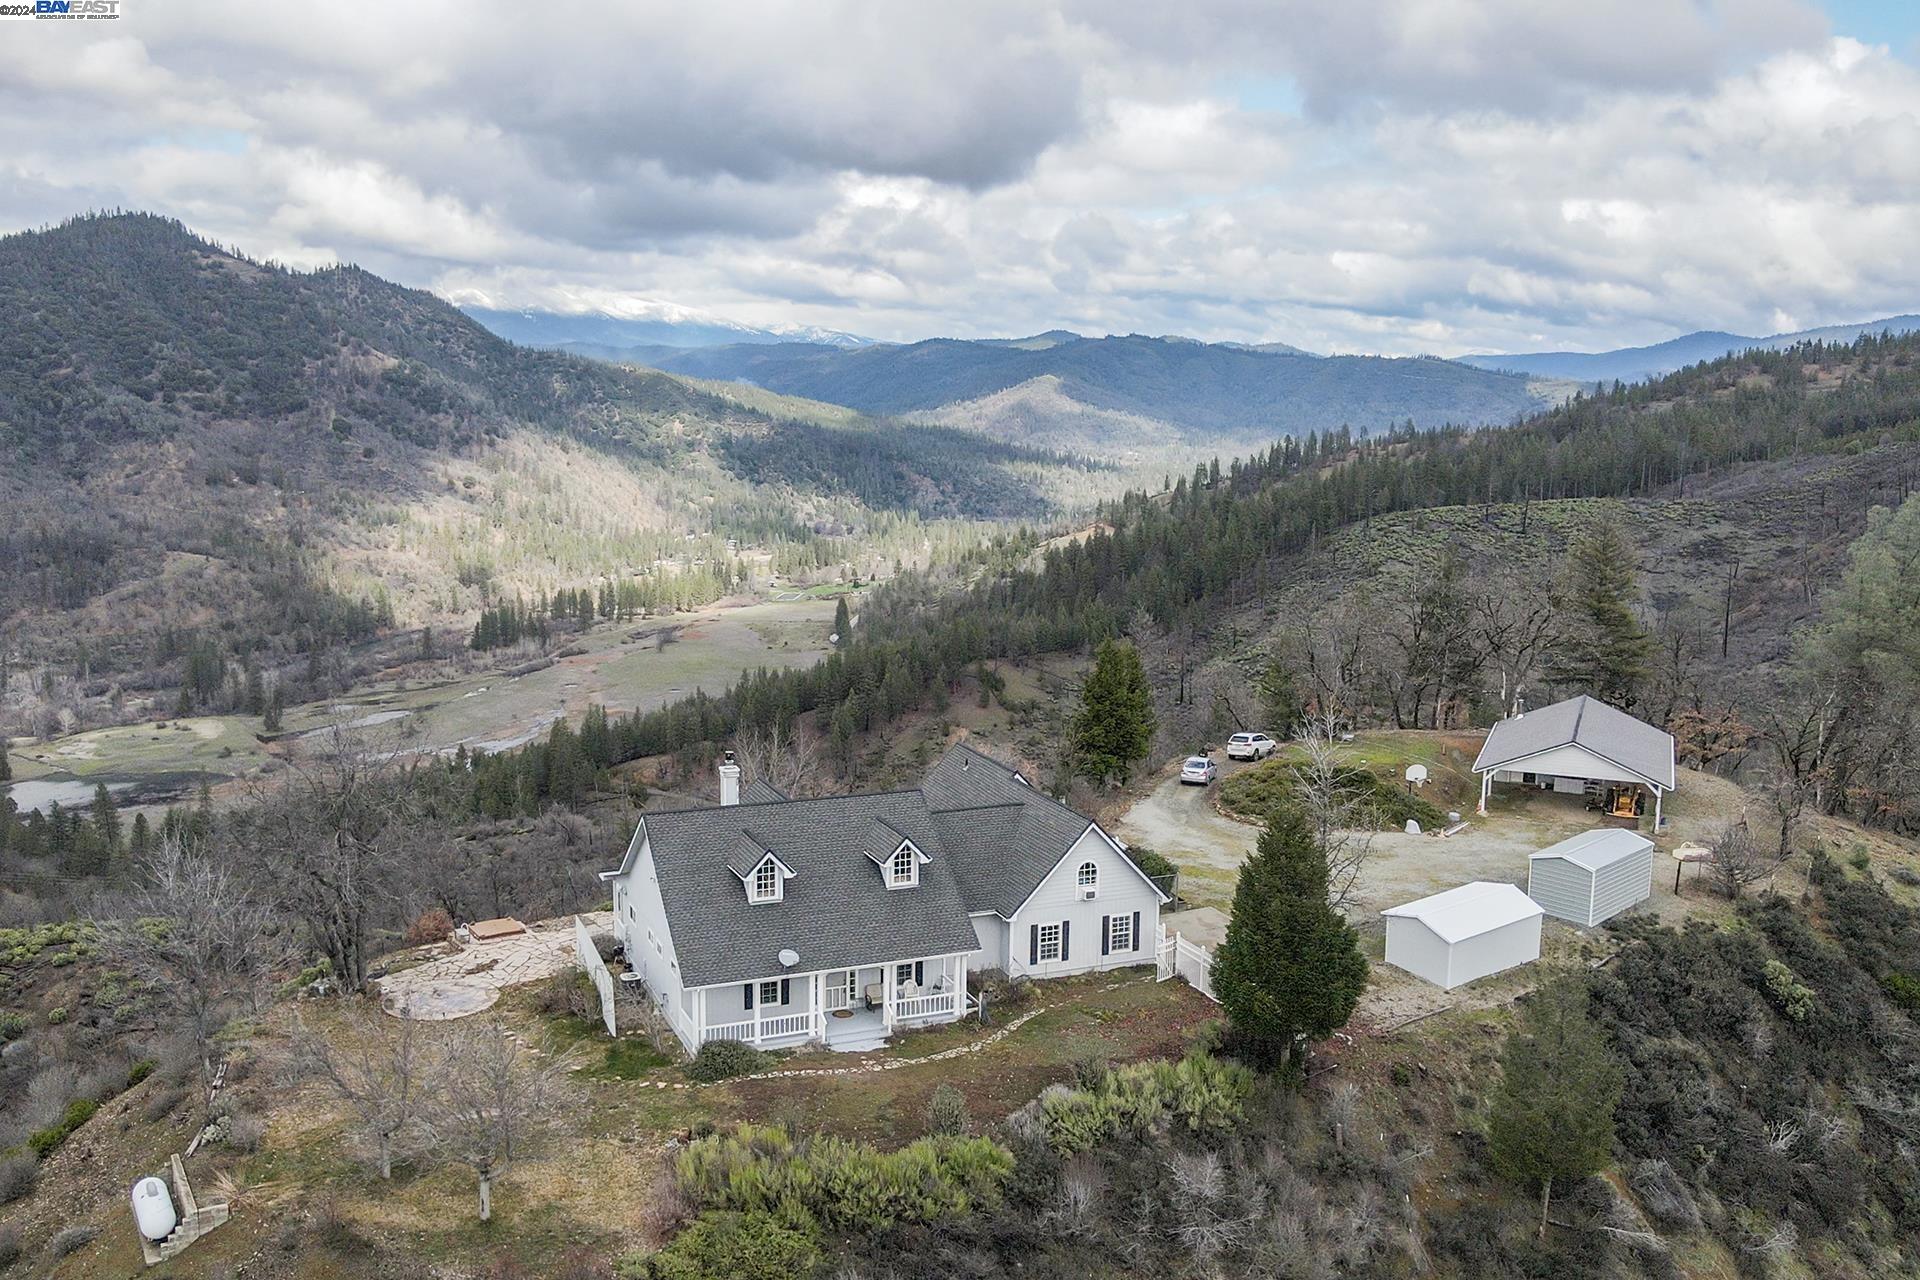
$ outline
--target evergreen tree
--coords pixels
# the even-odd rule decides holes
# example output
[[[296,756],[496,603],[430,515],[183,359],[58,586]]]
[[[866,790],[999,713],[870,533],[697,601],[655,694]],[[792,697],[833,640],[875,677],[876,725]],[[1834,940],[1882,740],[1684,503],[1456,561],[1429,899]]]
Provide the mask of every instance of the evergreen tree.
[[[12,770],[4,743],[0,743],[0,783],[12,781]]]
[[[1554,683],[1573,686],[1609,704],[1629,709],[1648,670],[1653,645],[1633,610],[1638,591],[1636,553],[1618,525],[1609,519],[1578,541],[1571,554],[1572,595],[1568,611],[1571,625],[1563,636],[1548,678]]]
[[[1081,775],[1096,783],[1127,779],[1133,766],[1148,754],[1156,724],[1152,695],[1138,651],[1129,643],[1109,639],[1097,649],[1094,667],[1084,684],[1081,707],[1072,725],[1072,747]]]
[[[1538,991],[1523,1007],[1519,1025],[1507,1039],[1501,1054],[1502,1074],[1489,1114],[1488,1151],[1494,1170],[1505,1177],[1541,1188],[1540,1234],[1544,1238],[1554,1179],[1581,1179],[1602,1169],[1610,1155],[1614,1136],[1614,1110],[1622,1092],[1622,1073],[1602,1035],[1588,1017],[1586,987],[1576,981],[1562,980]]]
[[[150,825],[144,813],[136,813],[130,832],[129,843],[129,856],[137,862],[145,858],[152,846],[152,839]]]
[[[106,785],[104,782],[97,784],[92,803],[92,817],[94,834],[110,856],[121,851],[121,825],[117,807]]]
[[[244,707],[247,714],[257,716],[263,714],[265,703],[265,694],[263,677],[258,667],[249,665],[245,678]]]
[[[833,624],[833,634],[836,638],[834,642],[837,647],[844,648],[851,642],[851,625],[850,612],[846,599],[843,595],[837,601]]]
[[[1261,672],[1256,686],[1266,724],[1258,727],[1276,737],[1286,739],[1307,714],[1292,672],[1280,659],[1272,659]]]
[[[1236,1035],[1263,1054],[1278,1058],[1286,1072],[1299,1072],[1309,1043],[1324,1039],[1346,1024],[1367,984],[1368,964],[1355,931],[1329,903],[1329,863],[1298,806],[1276,806],[1252,856],[1240,871],[1228,933],[1214,958],[1211,983]]]
[[[283,709],[283,696],[277,684],[268,696],[263,715],[263,730],[269,734],[278,733],[282,729]]]

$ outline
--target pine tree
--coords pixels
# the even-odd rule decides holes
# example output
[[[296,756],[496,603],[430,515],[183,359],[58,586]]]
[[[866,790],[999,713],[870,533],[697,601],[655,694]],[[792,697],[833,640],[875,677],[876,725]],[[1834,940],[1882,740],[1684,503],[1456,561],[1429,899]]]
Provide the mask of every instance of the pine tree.
[[[851,641],[851,625],[850,613],[846,599],[843,595],[837,602],[833,624],[834,644],[838,647],[845,648]]]
[[[1280,659],[1272,659],[1264,668],[1258,680],[1257,688],[1266,722],[1262,730],[1284,739],[1305,716],[1306,711],[1291,670]]]
[[[145,813],[136,813],[130,832],[129,843],[129,856],[137,862],[144,859],[152,846],[152,839],[150,825]]]
[[[263,716],[263,730],[270,734],[281,732],[283,717],[283,696],[277,684],[268,696]]]
[[[12,781],[12,770],[4,743],[0,743],[0,783]]]
[[[1538,991],[1523,1007],[1519,1025],[1506,1041],[1501,1054],[1502,1074],[1489,1115],[1488,1150],[1494,1170],[1502,1176],[1541,1188],[1540,1234],[1544,1238],[1554,1179],[1581,1179],[1602,1169],[1610,1155],[1614,1138],[1614,1110],[1622,1091],[1622,1074],[1602,1035],[1587,1016],[1587,991],[1578,981],[1562,980]]]
[[[1294,805],[1275,808],[1252,856],[1241,869],[1226,937],[1214,958],[1211,983],[1236,1035],[1260,1051],[1278,1059],[1286,1072],[1298,1074],[1309,1043],[1324,1039],[1346,1024],[1365,988],[1369,968],[1354,928],[1328,903],[1329,867],[1302,813]]]
[[[1630,708],[1649,668],[1653,643],[1633,611],[1638,592],[1636,553],[1617,524],[1607,520],[1577,542],[1571,555],[1573,589],[1568,611],[1571,625],[1563,636],[1548,678],[1555,684],[1572,685],[1611,705]]]
[[[1152,695],[1138,651],[1129,643],[1110,639],[1102,643],[1083,689],[1082,704],[1072,726],[1072,749],[1082,776],[1102,785],[1115,778],[1124,783],[1135,763],[1147,757],[1156,725]]]
[[[121,826],[117,807],[105,783],[100,783],[96,785],[92,806],[92,816],[94,833],[108,854],[117,854],[121,849]]]

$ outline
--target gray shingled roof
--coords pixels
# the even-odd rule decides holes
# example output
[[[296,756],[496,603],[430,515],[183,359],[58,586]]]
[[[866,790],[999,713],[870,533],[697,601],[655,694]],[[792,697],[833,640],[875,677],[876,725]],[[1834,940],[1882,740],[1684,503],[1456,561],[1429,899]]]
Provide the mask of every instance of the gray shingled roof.
[[[659,812],[644,818],[684,983],[694,986],[772,978],[783,972],[777,956],[783,948],[799,953],[798,972],[973,951],[978,945],[958,883],[944,855],[925,800],[918,791]],[[860,845],[876,816],[904,834],[929,856],[915,889],[889,890]],[[794,871],[778,903],[750,903],[726,857],[746,829]]]
[[[1567,700],[1500,721],[1491,729],[1472,768],[1481,773],[1557,747],[1578,746],[1668,791],[1675,784],[1674,741],[1670,734],[1583,694]]]
[[[969,911],[1013,915],[1090,826],[1092,821],[1028,786],[1014,770],[961,744],[941,758],[918,791],[760,802],[646,814],[643,819],[685,984],[699,986],[779,976],[782,948],[800,954],[796,973],[976,950]],[[749,903],[740,883],[769,851],[793,872],[777,903]],[[905,838],[925,855],[916,888],[889,890],[876,868]]]
[[[745,784],[741,792],[741,802],[749,804],[770,803],[787,800],[789,797],[771,784],[759,778],[753,778]]]

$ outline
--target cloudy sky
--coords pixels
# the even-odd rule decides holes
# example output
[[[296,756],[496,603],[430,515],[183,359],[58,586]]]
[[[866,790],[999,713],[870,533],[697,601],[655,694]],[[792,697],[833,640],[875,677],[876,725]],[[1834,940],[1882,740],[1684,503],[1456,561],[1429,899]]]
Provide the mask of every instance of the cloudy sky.
[[[15,124],[0,155],[0,228],[31,227],[98,207],[152,208],[251,254],[305,267],[347,260],[460,301],[562,310],[678,305],[758,324],[815,324],[891,339],[1028,333],[1052,327],[1293,343],[1321,351],[1446,352],[1623,346],[1708,327],[1755,334],[1920,310],[1920,12],[1905,0],[1182,0],[1009,0],[532,6],[476,0],[390,4],[122,0],[118,22],[0,22],[0,105]]]

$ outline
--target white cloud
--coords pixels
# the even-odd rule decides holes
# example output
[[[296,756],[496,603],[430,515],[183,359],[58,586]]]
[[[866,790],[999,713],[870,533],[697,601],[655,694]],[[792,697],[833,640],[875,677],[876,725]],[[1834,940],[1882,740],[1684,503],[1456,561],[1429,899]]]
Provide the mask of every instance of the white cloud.
[[[1599,0],[1573,7],[1526,0],[1205,0],[1178,6],[1116,0],[925,7],[876,0],[606,9],[543,23],[512,22],[473,2],[287,7],[177,0],[134,8],[113,24],[20,24],[0,53],[0,110],[28,120],[57,100],[62,127],[18,132],[0,166],[0,222],[25,226],[100,205],[158,208],[248,252],[303,264],[348,259],[414,284],[506,305],[682,306],[761,324],[812,323],[899,338],[1075,328],[1285,341],[1330,350],[1449,351],[1652,341],[1698,325],[1755,332],[1915,309],[1920,270],[1920,75],[1882,48],[1836,37],[1805,0]]]

